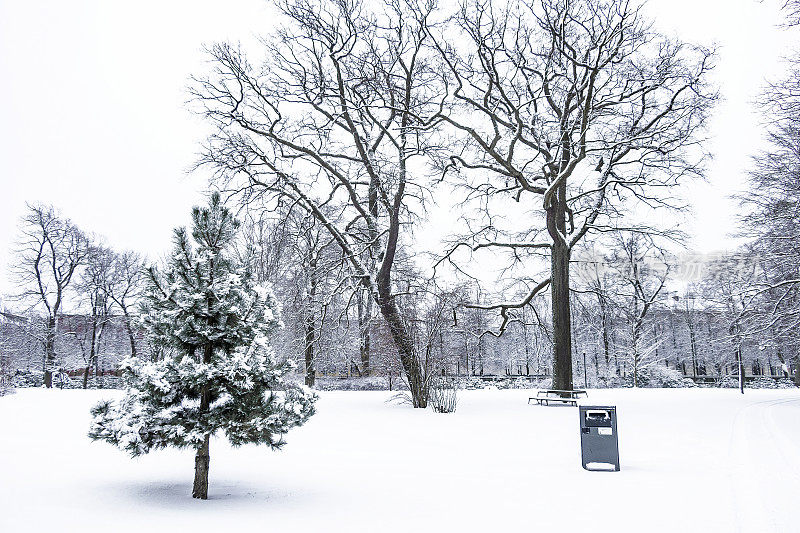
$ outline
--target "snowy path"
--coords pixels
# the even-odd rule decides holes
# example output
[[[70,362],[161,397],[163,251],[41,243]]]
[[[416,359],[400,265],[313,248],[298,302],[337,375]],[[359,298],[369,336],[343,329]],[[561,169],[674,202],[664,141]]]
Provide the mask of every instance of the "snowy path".
[[[305,426],[288,435],[288,445],[281,453],[250,446],[235,449],[220,440],[212,441],[210,500],[204,503],[190,499],[193,459],[191,451],[167,450],[134,460],[108,445],[90,442],[86,436],[89,407],[100,398],[119,394],[111,391],[60,391],[24,390],[0,399],[0,532],[46,531],[223,531],[340,532],[544,531],[567,528],[600,532],[800,532],[793,523],[800,494],[800,399],[799,391],[748,391],[743,397],[734,390],[590,390],[589,403],[618,405],[622,472],[586,472],[580,466],[577,412],[574,408],[527,406],[528,391],[466,391],[455,414],[440,415],[385,403],[389,394],[381,392],[323,392],[317,415]]]
[[[731,463],[731,487],[734,499],[737,531],[748,532],[795,531],[799,529],[796,513],[800,481],[800,399],[773,399],[750,404],[739,412],[734,422],[731,435],[730,457]]]

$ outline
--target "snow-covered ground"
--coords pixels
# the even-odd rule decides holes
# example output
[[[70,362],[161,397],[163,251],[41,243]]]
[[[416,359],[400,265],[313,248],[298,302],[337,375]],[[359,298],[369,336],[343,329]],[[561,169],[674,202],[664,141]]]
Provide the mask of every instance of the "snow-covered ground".
[[[100,398],[120,394],[114,391],[53,391],[28,389],[0,398],[0,532],[43,531],[196,531],[349,531],[455,532],[470,531],[578,531],[797,532],[800,482],[800,393],[795,390],[748,390],[743,397],[734,390],[592,390],[586,403],[618,405],[622,472],[589,472],[582,470],[576,408],[527,406],[528,390],[463,391],[457,413],[446,415],[385,403],[387,392],[323,392],[311,422],[289,434],[287,447],[278,453],[255,445],[234,449],[221,440],[212,441],[209,501],[192,500],[193,452],[168,449],[134,460],[110,445],[88,441],[89,407]]]

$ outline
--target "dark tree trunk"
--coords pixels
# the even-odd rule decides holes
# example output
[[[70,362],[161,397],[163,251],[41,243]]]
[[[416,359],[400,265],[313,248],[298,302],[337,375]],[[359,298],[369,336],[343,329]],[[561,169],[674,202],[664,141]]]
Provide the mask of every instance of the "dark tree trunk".
[[[641,358],[639,348],[641,332],[641,321],[638,319],[633,328],[632,338],[633,348],[633,382],[634,388],[638,387],[638,379],[640,360]]]
[[[414,408],[426,408],[428,399],[422,371],[414,349],[413,343],[400,314],[395,298],[384,289],[379,288],[380,294],[377,303],[382,315],[387,323],[394,342],[398,350],[401,362],[407,378]]]
[[[193,488],[192,497],[205,500],[208,496],[208,479],[210,459],[210,452],[209,448],[210,434],[205,434],[203,442],[197,450],[195,460],[195,474]],[[209,384],[204,384],[201,389],[200,415],[203,419],[209,411],[211,392]],[[208,364],[211,362],[213,346],[209,344],[204,347],[203,359],[203,363]]]
[[[690,344],[692,359],[693,372],[693,376],[696,377],[697,375],[697,351],[696,342],[695,329],[690,317],[688,317],[688,327],[690,335]]]
[[[736,349],[736,353],[737,361],[739,369],[739,385],[740,393],[744,394],[745,373],[745,369],[742,356],[741,350],[741,346],[737,343]]]
[[[96,347],[97,325],[97,320],[93,316],[92,323],[92,331],[89,357],[87,363],[83,376],[82,389],[88,389],[88,378],[90,374],[92,365],[96,363]]]
[[[361,351],[362,373],[366,376],[370,375],[371,370],[370,367],[370,361],[371,339],[370,335],[369,324],[367,324],[363,332],[361,347]]]
[[[522,328],[525,353],[525,363],[526,375],[530,375],[530,350],[528,337],[527,330],[528,329],[527,320],[524,306],[522,310],[523,321]]]
[[[478,363],[479,367],[479,375],[482,376],[484,375],[484,361],[482,341],[483,336],[479,336],[477,342]]]
[[[553,388],[560,390],[573,390],[571,331],[569,289],[569,261],[570,253],[566,243],[557,241],[553,243],[551,258],[551,285],[553,325]]]
[[[315,331],[314,322],[315,322],[313,314],[309,314],[306,318],[305,347],[305,384],[309,387],[313,387],[315,383],[314,354],[314,343]]]
[[[315,322],[315,318],[314,311],[316,303],[315,299],[318,286],[317,269],[317,259],[314,255],[309,264],[309,278],[306,307],[305,322],[305,352],[304,356],[305,372],[305,384],[311,388],[315,382],[314,355],[314,343],[316,339]]]
[[[124,321],[127,334],[129,339],[131,350],[130,357],[135,358],[137,354],[135,337],[133,329],[131,323],[131,319],[128,313],[127,308],[123,309],[125,319]]]
[[[796,357],[794,359],[794,369],[793,380],[795,385],[799,387],[800,387],[800,358]],[[791,373],[791,367],[789,370],[790,370]]]
[[[606,371],[607,377],[610,372],[609,327],[605,302],[603,297],[600,302],[601,311],[602,331],[602,337]]]
[[[551,285],[553,332],[553,388],[560,390],[573,390],[571,322],[569,275],[570,248],[566,240],[566,217],[567,213],[566,196],[566,181],[562,181],[547,209],[547,229],[552,241],[551,252]],[[569,151],[565,149],[565,157]],[[564,161],[562,166],[568,162]]]
[[[210,461],[209,445],[210,437],[208,434],[205,434],[203,444],[197,449],[195,460],[195,473],[192,496],[199,499],[207,499],[208,495],[208,477]]]
[[[44,383],[47,388],[52,388],[53,378],[53,374],[52,370],[55,365],[56,358],[55,349],[56,327],[56,320],[54,316],[48,317],[45,345],[45,358],[44,379]]]
[[[464,369],[465,375],[469,375],[470,372],[469,348],[466,327],[464,333],[464,347],[465,361],[465,365]]]
[[[744,394],[745,371],[741,349],[741,343],[740,332],[738,323],[734,321],[729,328],[729,333],[733,338],[734,361],[738,369],[739,388],[741,394]]]
[[[359,344],[362,375],[366,376],[370,375],[370,321],[372,313],[372,301],[368,294],[363,290],[359,290],[357,302],[358,310]]]
[[[403,368],[407,378],[414,408],[427,408],[428,393],[422,369],[419,362],[411,335],[401,315],[395,297],[392,293],[391,273],[398,243],[400,224],[401,199],[403,195],[405,174],[405,160],[401,158],[401,167],[400,171],[401,181],[390,216],[389,230],[386,243],[384,257],[375,279],[376,290],[373,294],[380,311],[387,323],[394,343],[398,351]],[[408,119],[404,116],[404,123]]]

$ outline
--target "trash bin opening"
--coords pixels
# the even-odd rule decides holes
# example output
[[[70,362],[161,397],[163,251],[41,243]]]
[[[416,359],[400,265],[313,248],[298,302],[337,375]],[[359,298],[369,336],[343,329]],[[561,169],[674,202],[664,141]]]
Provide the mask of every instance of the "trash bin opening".
[[[587,410],[585,415],[587,420],[601,421],[605,421],[610,419],[610,415],[609,415],[608,411],[602,410]]]

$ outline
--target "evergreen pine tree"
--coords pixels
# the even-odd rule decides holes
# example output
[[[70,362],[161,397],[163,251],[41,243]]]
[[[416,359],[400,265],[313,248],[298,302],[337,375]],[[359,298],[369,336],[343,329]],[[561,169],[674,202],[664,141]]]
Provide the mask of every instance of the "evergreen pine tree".
[[[167,446],[195,448],[196,452],[193,497],[207,499],[210,436],[222,432],[233,445],[261,443],[276,449],[283,444],[282,436],[293,427],[301,425],[313,414],[316,395],[306,388],[282,380],[283,376],[294,367],[290,361],[279,362],[269,344],[269,335],[281,326],[279,304],[269,289],[255,285],[247,271],[233,262],[230,256],[238,225],[229,210],[222,205],[218,194],[213,194],[209,208],[193,208],[191,240],[185,228],[175,230],[175,249],[163,273],[152,266],[148,271],[148,283],[142,307],[142,322],[153,344],[164,356],[155,363],[130,358],[121,365],[129,388],[120,402],[101,402],[92,409],[93,421],[88,435],[95,440],[105,440],[136,456]]]

